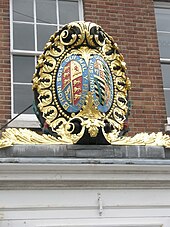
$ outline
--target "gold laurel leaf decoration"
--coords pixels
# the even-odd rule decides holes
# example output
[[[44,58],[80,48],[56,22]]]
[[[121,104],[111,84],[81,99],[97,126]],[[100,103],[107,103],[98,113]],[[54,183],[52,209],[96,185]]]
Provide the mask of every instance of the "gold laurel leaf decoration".
[[[122,77],[116,77],[115,82],[116,86],[118,90],[124,92],[125,94],[127,90],[126,86],[126,82],[124,78]]]
[[[130,77],[127,77],[126,84],[126,89],[129,90],[131,89],[131,82],[129,78]]]
[[[60,140],[50,135],[43,134],[41,135],[33,131],[26,129],[19,129],[13,128],[9,128],[4,131],[0,140],[0,148],[2,148],[14,145],[21,144],[59,144],[65,144],[68,142],[65,140]]]
[[[107,60],[111,60],[112,61],[116,59],[118,54],[116,52],[117,49],[112,46],[114,45],[110,44],[105,44],[102,48],[103,53],[104,51],[105,57]]]
[[[61,138],[56,138],[50,135],[46,135],[44,134],[40,135],[37,133],[33,131],[26,129],[7,128],[2,134],[2,138],[0,140],[0,147],[1,149],[15,145],[20,144],[26,145],[27,144],[71,144],[75,143],[81,138],[84,133],[84,127],[82,131],[79,135],[71,135],[70,138],[60,137]],[[162,132],[147,134],[149,133],[139,133],[132,137],[118,137],[119,131],[118,133],[116,130],[111,133],[106,134],[107,140],[113,145],[122,145],[129,146],[133,145],[144,146],[163,146],[167,148],[170,148],[170,137],[169,135],[165,135],[164,136]],[[103,128],[102,127],[103,133],[105,133]]]
[[[13,142],[9,139],[0,139],[0,149],[3,148],[9,147],[13,145]]]
[[[124,110],[125,110],[126,113],[127,111],[127,102],[125,94],[122,92],[118,92],[116,96],[116,99],[118,107],[119,107]]]
[[[55,120],[56,121],[51,122],[50,126],[51,126],[53,131],[56,132],[57,130],[58,128],[59,130],[60,131],[64,124],[65,126],[67,123],[66,119],[62,117],[59,118]]]
[[[37,63],[36,69],[43,67],[44,63],[45,59],[44,61],[44,56],[46,55],[43,54],[39,56]]]
[[[40,78],[39,79],[40,84],[39,82],[40,89],[50,88],[49,87],[51,86],[52,82],[52,76],[51,75],[46,73],[42,73]]]
[[[124,110],[121,109],[117,107],[114,109],[114,117],[116,121],[122,125],[123,121],[124,123],[125,118],[125,114]]]
[[[45,45],[44,50],[50,49],[52,45],[52,42],[47,42]]]
[[[117,55],[118,54],[114,55],[114,58],[111,62],[111,66],[112,70],[115,70],[115,72],[119,71],[117,70],[121,68],[121,63],[118,59],[117,61]]]
[[[57,117],[58,113],[58,112],[55,106],[46,106],[48,107],[44,107],[43,110],[43,117],[46,119],[48,124],[50,124],[50,122],[51,122]]]
[[[35,74],[33,75],[32,84],[33,82],[32,86],[32,90],[37,89],[39,85],[39,79],[37,75],[38,74]]]
[[[38,98],[40,102],[38,105],[38,106],[40,109],[40,111],[43,111],[43,107],[48,105],[51,104],[52,100],[52,94],[50,90],[40,90],[39,93],[39,97]]]
[[[46,56],[46,61],[45,59],[44,64],[42,70],[44,73],[49,73],[53,71],[55,67],[56,63],[56,61],[53,57],[49,56]]]
[[[59,41],[54,43],[56,44],[50,48],[52,49],[49,50],[50,55],[52,55],[54,57],[60,57],[65,50],[64,44],[63,46]]]
[[[123,60],[121,60],[121,65],[124,70],[126,70],[127,69],[126,64],[127,63]]]

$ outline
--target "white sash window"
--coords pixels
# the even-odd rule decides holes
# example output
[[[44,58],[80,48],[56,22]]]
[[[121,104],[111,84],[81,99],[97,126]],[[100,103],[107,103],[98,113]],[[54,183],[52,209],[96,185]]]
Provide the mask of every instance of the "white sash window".
[[[166,2],[155,2],[155,11],[157,26],[157,31],[159,44],[160,56],[161,66],[162,70],[163,82],[164,90],[166,105],[167,114],[168,120],[169,125],[170,123],[170,3]]]
[[[11,61],[12,83],[12,117],[16,116],[19,113],[29,106],[33,101],[32,83],[31,82],[37,61],[37,58],[42,52],[45,44],[53,33],[65,24],[72,21],[83,20],[83,13],[82,0],[11,0]],[[27,120],[34,119],[33,111],[31,107],[18,119],[23,120]]]

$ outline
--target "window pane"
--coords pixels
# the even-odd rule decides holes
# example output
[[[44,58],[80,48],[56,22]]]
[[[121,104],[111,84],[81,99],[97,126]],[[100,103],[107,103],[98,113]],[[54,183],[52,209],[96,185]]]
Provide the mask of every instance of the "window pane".
[[[14,31],[14,49],[23,50],[34,50],[34,29],[33,25],[27,24],[21,24],[14,23],[13,29]]]
[[[161,67],[163,76],[164,88],[170,88],[170,64],[161,64]]]
[[[156,8],[158,9],[155,9],[156,16],[157,28],[158,31],[170,31],[170,9]]]
[[[78,5],[78,1],[59,1],[59,20],[60,24],[64,24],[62,25],[69,23],[67,22],[77,21],[79,20]]]
[[[33,14],[33,0],[13,0],[13,16],[15,21],[21,21],[32,22],[34,21]]]
[[[30,85],[16,85],[15,83],[14,88],[14,113],[17,114],[21,112],[26,108],[33,103],[33,95],[32,86]],[[31,108],[25,112],[25,114],[29,113],[33,113],[32,108]]]
[[[56,26],[42,25],[37,25],[37,42],[38,42],[37,46],[39,51],[42,51],[43,50],[45,45],[49,39],[50,37],[56,30],[57,29]]]
[[[167,117],[170,117],[170,90],[164,90],[165,97],[166,105]]]
[[[13,65],[14,81],[15,82],[31,83],[32,77],[35,70],[35,57],[29,56],[14,56],[13,59]]]
[[[42,23],[50,23],[55,24],[57,23],[56,10],[56,0],[38,0],[36,1],[37,3],[36,7],[37,15],[37,22]]]
[[[160,56],[163,58],[170,58],[170,33],[158,33],[159,46],[160,52]]]

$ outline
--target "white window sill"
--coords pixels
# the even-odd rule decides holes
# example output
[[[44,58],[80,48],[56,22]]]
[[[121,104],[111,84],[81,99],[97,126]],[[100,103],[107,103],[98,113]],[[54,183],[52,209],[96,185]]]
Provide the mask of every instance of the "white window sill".
[[[14,120],[14,121],[8,124],[7,127],[16,128],[40,128],[40,122],[39,124],[38,120],[32,120],[34,121],[29,120],[25,121],[27,120]]]
[[[170,124],[165,124],[165,132],[170,132]]]
[[[8,129],[9,127],[14,128],[40,128],[40,124],[36,116],[37,115],[31,114],[22,114],[19,116],[7,125]],[[14,118],[18,115],[15,114],[11,117]]]

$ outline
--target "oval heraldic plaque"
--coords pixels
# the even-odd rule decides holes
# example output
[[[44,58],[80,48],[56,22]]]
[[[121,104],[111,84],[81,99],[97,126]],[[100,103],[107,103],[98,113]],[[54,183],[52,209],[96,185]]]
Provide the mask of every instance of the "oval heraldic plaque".
[[[44,131],[58,138],[72,143],[95,144],[105,144],[109,143],[113,135],[120,133],[124,130],[124,124],[128,116],[128,91],[130,88],[130,81],[126,74],[126,65],[123,57],[119,50],[117,45],[109,35],[103,31],[101,27],[93,23],[87,22],[73,22],[66,25],[60,30],[54,33],[46,44],[43,54],[38,58],[38,62],[35,73],[33,76],[33,87],[35,102],[34,106],[35,112],[39,120]]]

